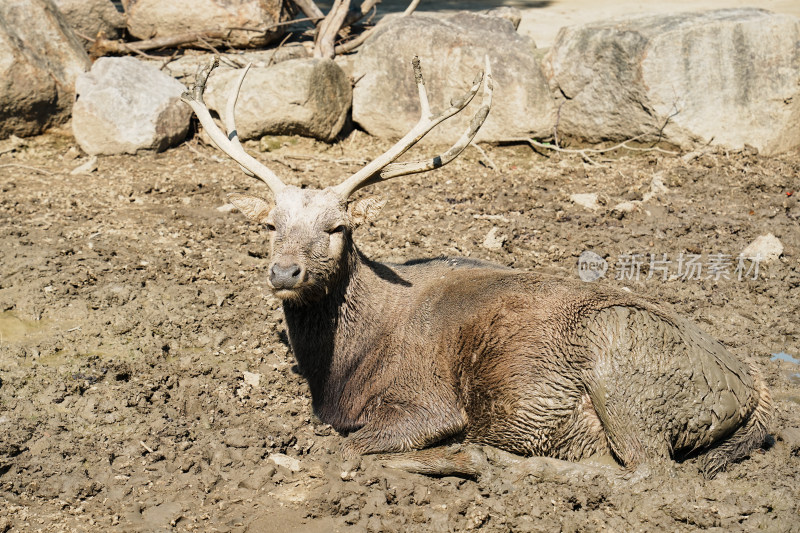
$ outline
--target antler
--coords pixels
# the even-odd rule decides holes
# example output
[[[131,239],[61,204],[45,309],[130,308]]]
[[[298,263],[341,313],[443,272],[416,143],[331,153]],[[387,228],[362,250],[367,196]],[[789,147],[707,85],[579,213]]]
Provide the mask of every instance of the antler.
[[[251,65],[249,64],[243,69],[236,83],[235,90],[230,94],[226,108],[225,124],[228,134],[223,133],[214,121],[203,99],[203,95],[209,75],[219,64],[219,60],[216,56],[212,63],[205,67],[199,68],[192,88],[182,94],[180,99],[190,106],[209,135],[218,148],[237,162],[245,172],[260,179],[276,194],[284,188],[285,184],[269,169],[246,152],[239,140],[234,117],[234,108],[245,76]]]
[[[359,189],[392,178],[439,168],[456,158],[471,142],[487,117],[492,103],[493,81],[488,55],[485,59],[485,72],[480,72],[476,77],[471,88],[462,98],[451,101],[451,107],[436,116],[431,115],[430,106],[421,70],[419,58],[415,56],[412,62],[420,99],[421,115],[416,125],[399,141],[387,151],[358,172],[332,188],[345,199]],[[482,106],[473,117],[467,130],[450,149],[435,157],[416,161],[392,163],[420,140],[436,126],[464,109],[477,93],[483,82],[484,92]]]

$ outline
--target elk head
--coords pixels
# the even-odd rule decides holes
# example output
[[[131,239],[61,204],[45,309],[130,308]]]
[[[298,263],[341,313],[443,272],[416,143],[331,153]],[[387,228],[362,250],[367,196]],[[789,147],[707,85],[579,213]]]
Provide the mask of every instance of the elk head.
[[[182,95],[182,100],[190,105],[215,144],[238,163],[246,174],[260,178],[274,194],[274,204],[256,196],[240,194],[229,194],[229,201],[250,219],[265,224],[271,233],[271,262],[269,268],[269,283],[276,296],[282,299],[303,302],[313,301],[327,293],[336,279],[346,272],[348,261],[355,258],[351,234],[358,225],[374,217],[386,201],[366,197],[357,201],[348,200],[360,188],[396,177],[436,169],[452,161],[468,146],[487,117],[491,105],[493,85],[488,56],[485,61],[485,72],[479,73],[468,92],[461,98],[452,100],[450,107],[438,115],[432,115],[418,58],[412,62],[420,98],[421,114],[419,121],[406,135],[386,152],[338,185],[322,189],[303,189],[286,185],[271,171],[244,150],[238,138],[234,116],[234,107],[249,65],[243,70],[228,100],[226,110],[226,134],[216,125],[203,101],[203,93],[208,76],[218,64],[218,60],[199,70],[193,88]],[[482,84],[484,88],[483,102],[464,133],[452,147],[435,157],[407,162],[394,162],[437,125],[463,110],[477,93]]]

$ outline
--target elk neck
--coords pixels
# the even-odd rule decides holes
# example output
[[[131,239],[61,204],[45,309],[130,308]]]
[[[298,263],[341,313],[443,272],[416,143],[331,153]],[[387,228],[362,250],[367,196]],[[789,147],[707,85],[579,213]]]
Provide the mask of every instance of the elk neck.
[[[358,250],[350,238],[344,256],[345,264],[338,278],[334,280],[325,296],[318,300],[301,303],[285,300],[283,307],[290,342],[301,373],[309,383],[314,411],[324,421],[340,429],[350,429],[357,424],[359,406],[351,405],[343,406],[341,400],[349,379],[375,352],[374,348],[387,334],[387,318],[397,313],[393,310],[402,298],[403,288],[410,286],[388,267],[369,259]]]

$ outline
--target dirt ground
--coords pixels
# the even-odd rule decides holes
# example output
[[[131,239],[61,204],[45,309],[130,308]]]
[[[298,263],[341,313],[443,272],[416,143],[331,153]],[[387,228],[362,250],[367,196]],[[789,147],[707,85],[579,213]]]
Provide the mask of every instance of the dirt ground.
[[[83,161],[70,136],[51,134],[29,140],[29,145],[0,158],[0,531],[277,531],[692,531],[698,529],[800,531],[800,367],[790,361],[800,355],[800,204],[800,154],[766,159],[751,152],[698,154],[687,158],[659,152],[629,153],[590,166],[577,155],[538,154],[526,146],[469,148],[459,160],[436,172],[399,179],[378,188],[390,200],[375,225],[357,231],[356,242],[373,258],[396,260],[447,254],[482,258],[523,269],[538,269],[575,279],[580,252],[592,249],[610,262],[604,282],[650,296],[697,322],[742,357],[753,356],[768,379],[777,406],[772,436],[766,447],[709,482],[701,477],[694,459],[630,482],[578,476],[565,481],[545,476],[520,476],[493,465],[480,479],[432,478],[396,471],[368,461],[355,471],[337,455],[343,438],[313,417],[307,386],[295,371],[279,304],[266,289],[267,232],[224,208],[226,193],[236,190],[264,191],[264,187],[198,140],[161,154],[103,157],[89,176],[68,173]],[[761,267],[757,279],[705,279],[614,279],[622,255],[656,253],[676,261],[680,253],[736,255],[759,235],[773,233],[785,246],[782,258]],[[290,183],[318,187],[334,184],[388,146],[358,132],[331,146],[299,138],[284,139],[279,150],[259,154],[257,142],[247,146]],[[667,187],[628,213],[611,212],[610,206],[647,197],[656,176]],[[571,193],[597,192],[602,205],[595,212],[570,202]]]

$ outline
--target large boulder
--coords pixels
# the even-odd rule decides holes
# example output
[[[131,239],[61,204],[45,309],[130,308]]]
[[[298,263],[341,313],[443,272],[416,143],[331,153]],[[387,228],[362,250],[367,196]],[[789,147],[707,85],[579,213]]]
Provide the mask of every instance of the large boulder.
[[[28,136],[37,134],[68,119],[73,101],[75,79],[91,65],[80,41],[67,24],[51,0],[1,0],[0,5],[0,140],[12,135]]]
[[[767,155],[800,147],[800,19],[756,9],[731,9],[697,13],[627,17],[562,29],[554,45],[544,60],[545,69],[555,93],[563,96],[558,129],[560,134],[586,141],[621,140],[643,135],[652,140],[661,138],[686,149],[709,143],[738,150],[748,143]]]
[[[76,82],[77,100],[73,109],[72,128],[76,141],[87,154],[113,154],[126,153],[133,154],[140,150],[150,150],[161,151],[182,141],[188,132],[191,115],[191,109],[180,100],[180,96],[185,89],[183,85],[157,68],[130,57],[105,57],[97,60],[92,67],[91,71],[80,76]]]
[[[267,134],[280,135],[301,135],[329,142],[336,138],[346,121],[352,98],[352,88],[348,78],[337,64],[328,59],[297,59],[262,68],[251,68],[244,81],[235,108],[235,121],[241,139],[257,138]],[[241,70],[215,70],[209,80],[204,98],[209,108],[215,111],[224,119],[227,101]]]
[[[374,35],[365,42],[354,60],[353,120],[369,133],[382,138],[397,138],[403,136],[419,120],[419,101],[410,60],[419,55],[432,111],[437,112],[448,107],[451,98],[461,96],[471,85],[475,75],[484,66],[484,57],[488,55],[495,81],[494,101],[489,117],[478,134],[477,140],[500,141],[532,136],[539,137],[551,135],[555,108],[547,83],[535,54],[535,44],[529,39],[516,33],[513,23],[503,18],[473,13],[459,13],[446,17],[433,17],[416,15],[392,18],[381,23]],[[463,133],[472,114],[480,105],[480,94],[464,112],[440,125],[426,137],[427,142],[452,143]]]
[[[207,30],[222,30],[237,28],[229,33],[229,44],[235,47],[248,47],[263,46],[284,34],[285,26],[273,26],[291,18],[290,4],[282,0],[123,0],[128,21],[128,30],[131,35],[140,39],[146,39]]]
[[[54,0],[55,4],[63,15],[68,23],[78,35],[94,39],[101,31],[108,39],[116,39],[119,35],[119,31],[126,26],[125,15],[117,10],[111,0]],[[91,43],[86,41],[87,48]]]

